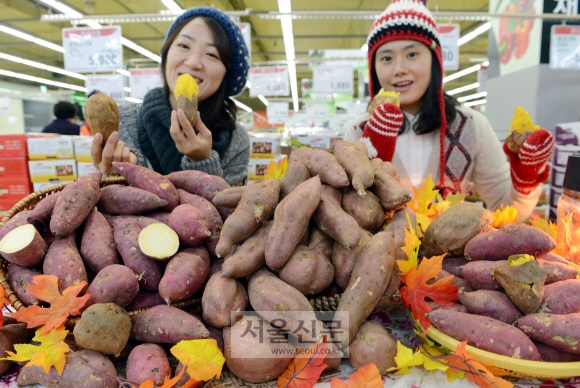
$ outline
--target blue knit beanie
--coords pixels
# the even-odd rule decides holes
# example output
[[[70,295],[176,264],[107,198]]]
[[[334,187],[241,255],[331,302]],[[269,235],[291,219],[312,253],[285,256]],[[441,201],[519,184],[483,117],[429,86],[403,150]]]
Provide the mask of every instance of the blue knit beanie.
[[[219,23],[228,35],[232,51],[232,65],[230,70],[227,75],[227,82],[225,92],[226,96],[235,96],[240,94],[245,86],[250,68],[249,59],[250,61],[248,49],[245,43],[240,29],[234,21],[225,13],[213,7],[195,7],[184,11],[170,26],[165,38],[164,43],[177,24],[184,20],[192,18],[196,16],[204,16],[211,17]]]

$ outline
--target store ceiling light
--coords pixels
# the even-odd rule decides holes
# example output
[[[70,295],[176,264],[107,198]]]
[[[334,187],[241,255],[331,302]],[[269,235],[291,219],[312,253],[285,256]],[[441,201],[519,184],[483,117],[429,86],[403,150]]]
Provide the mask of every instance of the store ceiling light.
[[[482,99],[480,100],[472,101],[464,103],[463,105],[469,107],[478,105],[482,105],[487,103],[487,101],[486,99]]]
[[[457,101],[461,102],[478,99],[479,98],[485,97],[487,96],[487,92],[479,92],[481,93],[476,93],[471,95],[465,96],[458,98],[457,97]]]
[[[478,71],[482,66],[487,66],[485,65],[485,61],[484,64],[478,65],[473,66],[450,75],[443,78],[443,83],[449,82],[450,81],[464,76],[471,73]]]
[[[248,106],[231,97],[229,97],[236,105],[237,106],[242,109],[248,112],[252,112],[253,110]]]
[[[39,0],[43,3],[65,14],[77,17],[81,17],[84,16],[80,13],[71,8],[66,5],[55,0]]]
[[[131,97],[125,97],[124,100],[129,102],[136,103],[142,103],[143,100]]]
[[[42,39],[36,38],[33,36],[3,25],[0,25],[0,31],[20,38],[34,43],[41,46],[63,53],[65,52],[63,47],[52,43]]]
[[[117,69],[116,72],[125,76],[130,77],[130,72],[126,70],[122,69]]]
[[[296,72],[295,53],[292,22],[292,16],[288,15],[291,11],[291,4],[290,0],[278,0],[279,12],[284,14],[280,16],[287,62],[288,60],[288,66],[290,83],[292,98],[295,112],[299,111],[298,94]]]
[[[21,79],[47,85],[50,85],[62,88],[70,89],[78,91],[85,92],[85,94],[87,90],[85,87],[81,87],[76,85],[66,83],[58,82],[42,78],[32,76],[24,74],[0,69],[0,75],[15,78]]]
[[[474,30],[459,38],[456,45],[460,46],[468,42],[478,36],[487,31],[491,28],[491,22],[486,22]]]
[[[86,79],[86,76],[51,66],[45,65],[41,63],[33,61],[28,60],[18,57],[3,53],[0,53],[0,58],[3,59],[33,67],[53,72],[65,75],[79,79],[84,80]]]
[[[471,84],[451,90],[446,92],[449,95],[453,95],[461,93],[465,91],[477,88],[481,85],[480,84],[476,82],[476,83]]]
[[[258,98],[262,101],[265,106],[268,106],[269,104],[268,100],[262,95],[260,95],[262,94],[258,95]]]
[[[161,1],[166,8],[170,11],[175,14],[181,14],[183,11],[181,7],[173,0],[161,0]]]

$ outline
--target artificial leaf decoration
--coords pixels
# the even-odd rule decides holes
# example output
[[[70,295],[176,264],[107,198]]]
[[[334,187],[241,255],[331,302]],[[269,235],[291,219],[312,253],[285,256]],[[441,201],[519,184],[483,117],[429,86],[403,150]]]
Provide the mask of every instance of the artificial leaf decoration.
[[[397,341],[397,354],[394,359],[396,363],[397,367],[391,367],[387,371],[396,370],[398,371],[394,375],[399,375],[406,374],[410,372],[409,368],[415,366],[423,365],[424,361],[423,357],[419,351],[413,352],[412,349],[406,347],[399,341]]]
[[[225,359],[217,344],[216,340],[212,339],[199,339],[195,340],[182,340],[170,349],[171,353],[181,362],[187,366],[187,372],[191,379],[198,381],[207,381],[213,378],[219,378],[221,374],[222,369]]]
[[[266,174],[264,175],[264,179],[272,179],[283,178],[285,175],[288,163],[288,157],[283,157],[279,164],[275,161],[271,161],[268,165]]]
[[[409,215],[407,213],[407,220],[409,225],[409,229],[406,228],[404,229],[405,235],[404,239],[405,245],[399,249],[402,249],[406,254],[409,260],[397,260],[397,263],[402,274],[406,274],[412,269],[417,267],[418,261],[418,253],[421,242],[417,236],[416,232],[411,223]]]
[[[90,293],[78,298],[78,296],[87,284],[86,280],[74,285],[66,288],[61,294],[58,288],[58,278],[53,275],[37,275],[33,277],[32,285],[26,286],[27,290],[39,299],[49,303],[51,307],[43,308],[36,305],[23,308],[16,312],[8,314],[15,318],[20,322],[26,322],[28,328],[32,328],[44,325],[40,334],[43,335],[56,328],[62,325],[69,316],[79,315],[86,302],[90,297]]]
[[[331,388],[383,388],[383,382],[380,372],[374,363],[370,363],[358,369],[353,373],[351,374],[347,383],[338,378],[333,378],[331,381]]]
[[[420,186],[418,190],[413,186],[414,195],[414,199],[408,203],[408,206],[414,210],[416,214],[417,232],[419,237],[422,237],[427,228],[432,221],[431,216],[437,215],[437,212],[433,204],[439,194],[438,190],[435,190],[435,185],[432,179],[432,175],[430,173],[428,177]]]
[[[18,362],[31,361],[27,364],[43,367],[45,373],[48,373],[51,366],[54,366],[60,376],[61,376],[66,362],[65,355],[69,350],[69,346],[63,342],[68,332],[63,325],[52,330],[46,334],[42,335],[42,328],[37,330],[33,341],[39,342],[39,345],[23,344],[14,344],[15,353],[7,350],[8,357],[0,359]]]
[[[332,378],[330,383],[331,387],[332,388],[349,388],[348,383],[341,379],[334,377],[336,378]]]
[[[442,306],[453,306],[453,302],[458,300],[457,292],[458,288],[450,283],[454,276],[452,275],[442,278],[431,284],[426,282],[438,276],[442,268],[442,262],[445,255],[440,255],[430,259],[424,258],[421,262],[418,268],[413,268],[407,273],[401,276],[404,284],[400,289],[400,293],[406,307],[411,308],[415,319],[419,320],[422,327],[425,331],[430,325],[430,320],[424,315],[432,311],[424,298],[428,298]]]
[[[8,301],[6,293],[4,289],[0,284],[0,308],[2,308],[5,306],[9,306],[10,304],[9,299]],[[2,327],[3,323],[3,313],[0,313],[0,327]]]
[[[438,194],[436,198],[436,202],[434,203],[434,207],[436,211],[437,215],[439,215],[446,211],[452,207],[463,202],[467,194],[457,193],[453,194],[448,194],[444,200],[441,195],[442,194]]]
[[[151,379],[149,379],[143,382],[139,385],[139,388],[154,388],[154,381]]]
[[[423,365],[425,369],[431,371],[436,370],[440,370],[445,371],[449,369],[448,365],[439,359],[443,356],[443,353],[437,349],[429,346],[425,345],[419,350],[423,358]]]
[[[184,368],[180,369],[182,370],[176,376],[171,379],[166,379],[163,384],[158,388],[170,388],[174,386],[180,379],[186,370],[185,366]]]
[[[550,221],[540,217],[535,214],[530,214],[530,221],[532,226],[545,232],[549,235],[555,240],[557,240],[557,225]]]
[[[515,224],[518,220],[518,216],[519,216],[517,211],[512,205],[505,207],[501,204],[501,208],[496,210],[492,214],[493,223],[493,227],[499,229],[509,225]]]
[[[446,356],[445,358],[450,367],[450,369],[466,371],[465,374],[468,380],[480,387],[485,388],[512,388],[513,384],[499,377],[494,376],[485,366],[477,361],[465,350],[467,343],[468,342],[464,341],[458,344],[454,355]]]
[[[312,344],[306,354],[310,356],[299,355],[292,360],[282,374],[278,377],[277,384],[277,388],[311,388],[316,384],[320,375],[327,365],[323,363],[328,348],[326,340],[319,344]]]

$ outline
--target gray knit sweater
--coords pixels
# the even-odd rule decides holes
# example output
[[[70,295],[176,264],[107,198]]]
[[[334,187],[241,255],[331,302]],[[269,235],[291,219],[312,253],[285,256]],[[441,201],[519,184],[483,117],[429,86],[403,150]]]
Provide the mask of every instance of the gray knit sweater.
[[[230,184],[245,183],[247,176],[247,172],[249,160],[250,148],[249,136],[245,128],[237,121],[236,128],[233,132],[230,144],[222,159],[214,149],[210,158],[200,161],[192,161],[185,154],[182,158],[181,166],[182,170],[196,170],[222,177]],[[151,167],[141,150],[138,138],[138,130],[137,121],[141,104],[127,103],[119,104],[120,123],[119,124],[119,137],[132,152],[137,156],[139,165],[151,168]]]

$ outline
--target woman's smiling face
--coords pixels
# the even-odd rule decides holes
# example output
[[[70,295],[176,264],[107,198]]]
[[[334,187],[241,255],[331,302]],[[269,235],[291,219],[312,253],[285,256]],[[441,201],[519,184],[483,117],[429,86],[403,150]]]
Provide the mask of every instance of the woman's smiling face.
[[[416,115],[421,109],[423,98],[431,80],[431,74],[432,56],[429,48],[422,43],[412,40],[396,40],[384,44],[377,48],[375,55],[374,67],[377,77],[382,88],[387,91],[395,91],[400,92],[400,101],[401,109],[411,114]]]
[[[175,39],[168,50],[165,73],[166,79],[171,93],[172,107],[174,99],[173,94],[178,76],[183,73],[187,73],[193,76],[199,85],[198,101],[203,101],[215,93],[221,85],[226,73],[226,68],[219,56],[218,51],[215,45],[213,35],[210,29],[202,18],[197,17],[184,26]]]

